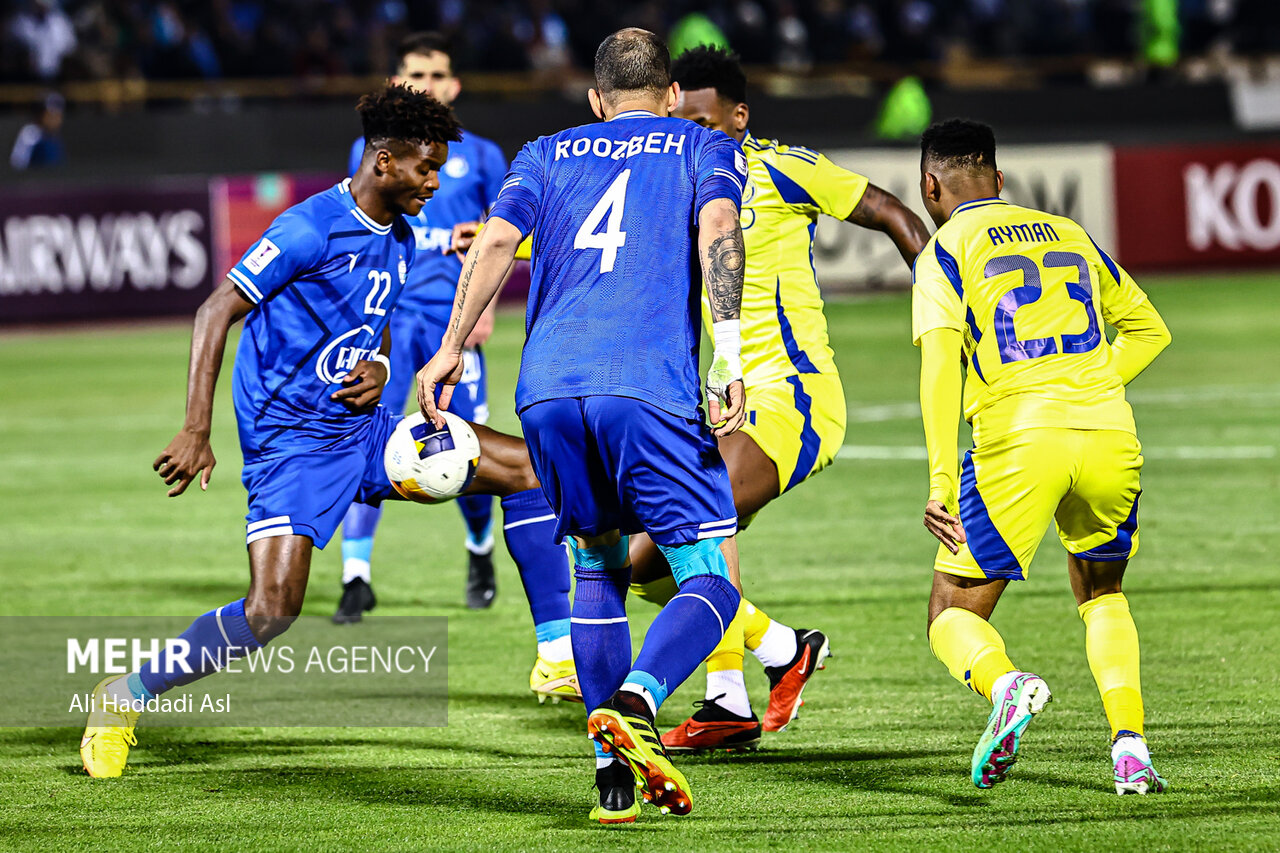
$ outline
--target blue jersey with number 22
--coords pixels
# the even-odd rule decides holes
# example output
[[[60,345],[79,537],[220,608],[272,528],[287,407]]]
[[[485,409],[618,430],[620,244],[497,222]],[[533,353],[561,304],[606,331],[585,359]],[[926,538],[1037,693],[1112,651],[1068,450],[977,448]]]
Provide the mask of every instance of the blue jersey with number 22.
[[[342,386],[337,377],[380,350],[383,332],[404,286],[414,255],[414,237],[404,217],[396,217],[391,225],[381,226],[356,206],[347,180],[284,211],[228,274],[242,295],[256,306],[246,318],[235,361],[233,395],[245,463],[294,453],[333,449],[368,424],[368,414],[355,414],[329,396]]]
[[[533,235],[533,258],[524,350],[516,397],[518,411],[544,400],[605,395],[641,399],[681,417],[695,418],[701,398],[698,369],[701,287],[696,224],[703,205],[721,197],[739,206],[746,174],[745,158],[732,138],[684,120],[631,110],[604,122],[573,128],[526,144],[513,163],[491,214]]]

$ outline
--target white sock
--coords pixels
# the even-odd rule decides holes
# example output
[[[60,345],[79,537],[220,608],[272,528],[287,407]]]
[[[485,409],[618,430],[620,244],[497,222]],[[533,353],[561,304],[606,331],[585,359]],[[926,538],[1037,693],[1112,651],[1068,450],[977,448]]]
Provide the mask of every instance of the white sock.
[[[771,619],[769,626],[763,636],[759,645],[753,652],[762,665],[768,667],[784,666],[790,664],[796,656],[798,649],[795,631],[789,627]]]
[[[992,690],[991,694],[994,705],[1003,696],[1009,685],[1015,677],[1021,674],[1018,670],[1014,670],[996,678],[992,685]]]
[[[1149,749],[1143,737],[1137,736],[1127,736],[1116,740],[1111,751],[1113,764],[1117,761],[1120,755],[1125,752],[1130,753],[1146,764],[1151,764]]]
[[[604,757],[598,756],[596,758],[596,768],[597,770],[606,768],[617,761],[622,760],[609,756]]]
[[[656,716],[656,712],[657,708],[655,699],[648,689],[642,685],[631,682],[624,682],[620,689],[633,693],[641,697],[646,703],[649,709],[651,716]]]
[[[343,577],[342,582],[344,586],[353,580],[358,578],[362,579],[367,583],[371,583],[371,563],[367,560],[353,557],[344,559],[343,568]]]
[[[106,691],[113,696],[117,703],[126,702],[132,702],[135,698],[128,684],[129,676],[125,675],[109,683],[106,687]]]
[[[711,700],[732,713],[744,717],[749,717],[752,712],[742,670],[722,670],[720,671],[708,671],[705,698]]]
[[[573,655],[570,635],[566,635],[550,641],[537,643],[537,651],[539,656],[548,661],[555,662],[572,661]]]
[[[495,541],[491,532],[485,540],[477,544],[472,543],[469,537],[465,539],[464,543],[467,550],[471,553],[480,556],[488,555],[492,553],[495,545]]]

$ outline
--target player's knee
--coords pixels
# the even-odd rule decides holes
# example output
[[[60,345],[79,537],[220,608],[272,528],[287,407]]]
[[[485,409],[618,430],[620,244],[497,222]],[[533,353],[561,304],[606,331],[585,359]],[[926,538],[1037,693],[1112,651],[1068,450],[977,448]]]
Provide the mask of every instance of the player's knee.
[[[705,576],[718,577],[730,582],[730,574],[728,564],[720,547],[723,538],[708,538],[689,543],[672,546],[663,544],[658,546],[670,567],[677,584],[681,586],[694,577]]]
[[[628,536],[608,536],[598,538],[589,542],[579,541],[575,536],[568,539],[573,556],[576,576],[593,575],[605,572],[616,572],[628,566]]]
[[[245,602],[245,615],[251,630],[261,643],[265,643],[285,632],[300,614],[303,598],[302,590],[293,590],[290,586],[278,585],[271,588],[251,591]]]

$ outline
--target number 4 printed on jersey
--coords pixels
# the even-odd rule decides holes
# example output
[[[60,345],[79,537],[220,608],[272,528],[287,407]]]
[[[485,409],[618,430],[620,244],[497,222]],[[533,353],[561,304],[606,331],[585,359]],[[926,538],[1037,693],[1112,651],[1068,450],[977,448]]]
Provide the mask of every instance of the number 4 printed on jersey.
[[[601,274],[612,272],[616,262],[618,251],[625,243],[627,234],[620,230],[626,199],[627,186],[631,170],[627,168],[614,180],[593,208],[575,235],[574,249],[601,249],[600,270]],[[607,213],[608,218],[604,232],[595,233]]]

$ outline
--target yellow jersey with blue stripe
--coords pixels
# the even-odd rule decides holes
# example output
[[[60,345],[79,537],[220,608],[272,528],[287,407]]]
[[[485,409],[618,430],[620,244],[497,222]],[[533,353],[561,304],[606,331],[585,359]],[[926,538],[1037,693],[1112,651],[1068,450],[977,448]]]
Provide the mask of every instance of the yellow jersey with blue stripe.
[[[865,177],[835,165],[828,158],[809,149],[756,138],[748,132],[742,144],[748,167],[748,178],[740,213],[747,259],[741,313],[742,357],[746,388],[798,375],[836,372],[812,256],[815,228],[820,213],[846,220],[861,199],[869,182]],[[710,314],[704,298],[704,322],[710,327]]]
[[[1117,322],[1148,298],[1131,277],[1072,220],[990,198],[960,205],[924,248],[913,268],[913,340],[918,344],[925,332],[942,327],[962,332],[969,369],[964,385],[964,417],[974,425],[975,443],[983,431],[996,436],[1033,427],[1135,430],[1132,411],[1125,399],[1124,385],[1101,324]]]

